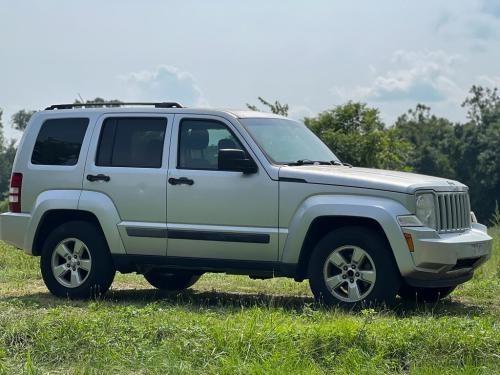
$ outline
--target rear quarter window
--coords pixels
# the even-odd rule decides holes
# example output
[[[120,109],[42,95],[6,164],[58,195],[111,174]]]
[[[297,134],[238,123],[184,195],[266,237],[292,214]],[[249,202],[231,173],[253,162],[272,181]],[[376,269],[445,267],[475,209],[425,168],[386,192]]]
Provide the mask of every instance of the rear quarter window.
[[[76,165],[78,161],[82,144],[89,122],[89,118],[65,118],[63,119],[50,119],[45,121],[42,125],[36,140],[31,159],[32,164],[41,165],[56,165],[67,166]]]

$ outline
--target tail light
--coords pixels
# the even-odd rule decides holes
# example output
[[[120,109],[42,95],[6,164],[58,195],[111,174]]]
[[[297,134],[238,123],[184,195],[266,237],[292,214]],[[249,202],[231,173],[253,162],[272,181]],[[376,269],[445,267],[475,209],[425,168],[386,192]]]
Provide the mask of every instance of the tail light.
[[[13,173],[11,179],[9,194],[9,210],[16,213],[21,212],[21,201],[22,179],[23,175],[20,173]]]

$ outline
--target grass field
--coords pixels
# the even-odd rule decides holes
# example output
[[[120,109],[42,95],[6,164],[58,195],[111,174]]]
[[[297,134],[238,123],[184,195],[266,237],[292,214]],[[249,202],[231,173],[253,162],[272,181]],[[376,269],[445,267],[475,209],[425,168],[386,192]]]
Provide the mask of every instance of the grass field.
[[[55,299],[49,295],[40,278],[38,260],[0,242],[0,374],[39,373],[220,373],[224,374],[299,373],[394,373],[429,374],[439,373],[492,374],[500,372],[500,227],[489,231],[495,238],[494,256],[475,276],[472,281],[462,286],[448,298],[437,304],[401,304],[391,310],[367,310],[352,312],[339,309],[326,310],[314,304],[307,284],[281,279],[254,281],[247,277],[207,274],[189,291],[179,294],[166,294],[153,289],[138,275],[117,275],[111,291],[104,300],[86,302]]]

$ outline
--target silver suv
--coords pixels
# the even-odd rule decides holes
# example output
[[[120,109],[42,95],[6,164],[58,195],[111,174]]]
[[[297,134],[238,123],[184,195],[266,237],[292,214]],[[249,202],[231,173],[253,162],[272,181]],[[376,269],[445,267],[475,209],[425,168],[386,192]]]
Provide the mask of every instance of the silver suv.
[[[484,226],[477,223],[470,208],[468,188],[459,182],[416,174],[351,167],[342,163],[319,139],[302,124],[283,117],[257,112],[182,108],[178,103],[114,103],[112,107],[83,108],[79,105],[54,105],[34,115],[20,142],[12,173],[10,192],[10,211],[0,216],[0,239],[41,258],[41,272],[48,288],[55,296],[83,298],[103,293],[110,287],[116,271],[141,273],[156,288],[180,291],[194,284],[205,271],[248,275],[252,278],[291,277],[298,281],[309,279],[313,295],[326,304],[354,305],[359,303],[392,302],[397,294],[404,298],[434,300],[447,296],[457,285],[471,279],[474,270],[491,256],[491,240]]]

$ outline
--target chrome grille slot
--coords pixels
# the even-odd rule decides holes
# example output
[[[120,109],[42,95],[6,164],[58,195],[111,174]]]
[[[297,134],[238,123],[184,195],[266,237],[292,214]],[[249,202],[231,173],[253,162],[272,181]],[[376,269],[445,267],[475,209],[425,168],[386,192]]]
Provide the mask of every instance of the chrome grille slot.
[[[437,193],[437,210],[438,208],[437,217],[437,230],[440,232],[450,232],[463,231],[470,228],[470,206],[469,197],[467,192],[446,192],[446,193]]]

